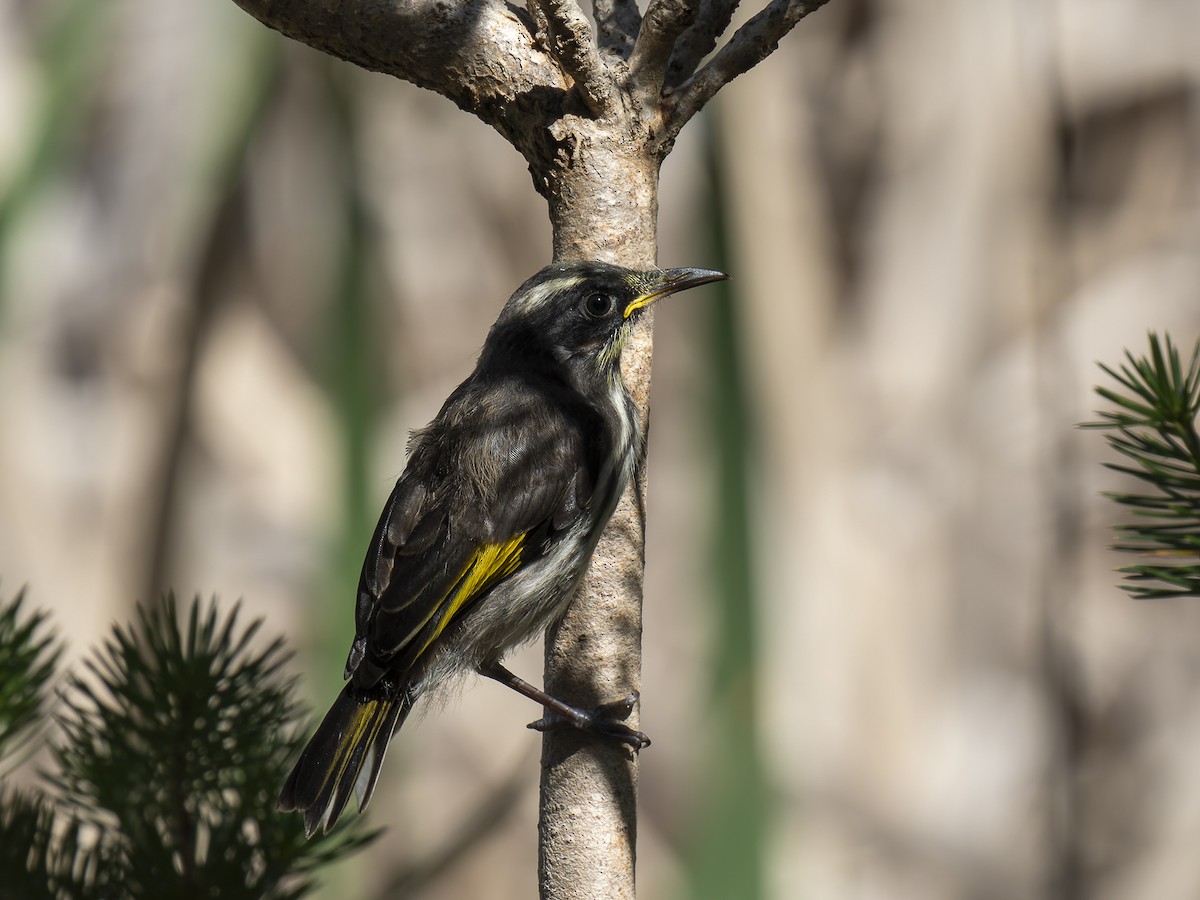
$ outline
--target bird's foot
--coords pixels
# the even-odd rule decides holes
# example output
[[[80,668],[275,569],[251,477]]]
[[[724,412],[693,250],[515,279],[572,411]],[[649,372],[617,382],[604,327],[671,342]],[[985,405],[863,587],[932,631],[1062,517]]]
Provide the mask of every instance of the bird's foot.
[[[551,729],[566,726],[574,727],[588,733],[627,745],[636,752],[647,747],[652,743],[647,735],[624,724],[638,702],[639,694],[635,691],[616,701],[603,704],[591,710],[586,710],[563,704],[560,709],[548,710],[542,718],[530,723],[527,727],[540,732],[545,732]]]

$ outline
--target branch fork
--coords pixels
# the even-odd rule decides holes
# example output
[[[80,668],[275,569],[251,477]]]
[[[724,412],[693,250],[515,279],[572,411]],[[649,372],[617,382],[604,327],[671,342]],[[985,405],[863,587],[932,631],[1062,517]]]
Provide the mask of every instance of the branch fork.
[[[751,18],[701,67],[732,19],[738,0],[652,0],[643,18],[633,0],[593,0],[596,35],[576,0],[529,0],[527,17],[502,0],[390,0],[384,3],[351,0],[331,6],[324,0],[235,0],[243,9],[268,26],[327,53],[438,92],[499,130],[529,160],[536,182],[552,154],[543,141],[552,122],[570,110],[572,93],[594,119],[622,117],[637,124],[626,131],[631,136],[648,134],[642,123],[657,123],[644,151],[661,159],[681,129],[724,85],[765,58],[798,21],[828,0],[774,0]]]
[[[615,82],[609,69],[601,57],[598,44],[593,38],[590,24],[575,0],[530,0],[531,11],[540,31],[544,28],[549,53],[572,81],[574,87],[587,109],[597,118],[604,118],[612,114],[618,107]]]

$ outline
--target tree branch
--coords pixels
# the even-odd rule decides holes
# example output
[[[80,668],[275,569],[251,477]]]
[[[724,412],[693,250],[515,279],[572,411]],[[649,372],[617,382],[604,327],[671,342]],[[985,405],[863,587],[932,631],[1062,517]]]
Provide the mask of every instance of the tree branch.
[[[634,44],[634,37],[639,33],[642,21],[640,12],[634,0],[593,0],[593,15],[597,25],[597,36],[600,49],[614,51],[623,59],[628,59]]]
[[[760,62],[776,49],[780,40],[804,17],[824,5],[829,0],[773,0],[768,6],[745,23],[707,65],[663,100],[667,139],[673,139],[685,123],[709,101],[724,85]]]
[[[629,79],[634,100],[646,105],[657,104],[664,84],[668,62],[677,39],[696,18],[696,0],[651,0],[637,37],[630,62]]]
[[[718,39],[727,29],[738,6],[738,0],[702,0],[695,20],[678,39],[667,68],[666,85],[672,88],[676,87],[692,75],[700,61],[715,48]]]
[[[536,43],[533,23],[525,12],[498,0],[389,0],[373,2],[349,0],[334,4],[319,0],[234,0],[244,10],[269,27],[317,49],[370,70],[386,73],[437,92],[496,128],[524,152],[527,136],[521,133],[523,116],[512,115],[512,106],[524,107],[560,103],[568,85],[558,63]]]
[[[582,101],[593,115],[603,118],[617,107],[615,83],[601,58],[589,24],[575,0],[533,0],[547,21],[548,29],[547,39],[550,52],[565,73],[571,77]]]

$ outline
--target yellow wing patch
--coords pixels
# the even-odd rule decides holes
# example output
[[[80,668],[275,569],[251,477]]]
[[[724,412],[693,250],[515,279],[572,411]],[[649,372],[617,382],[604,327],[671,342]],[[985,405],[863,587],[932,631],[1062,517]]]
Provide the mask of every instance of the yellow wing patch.
[[[439,613],[436,625],[416,655],[420,657],[454,619],[463,606],[515,571],[519,567],[526,533],[522,533],[502,543],[484,544],[476,549],[450,593],[434,612]]]

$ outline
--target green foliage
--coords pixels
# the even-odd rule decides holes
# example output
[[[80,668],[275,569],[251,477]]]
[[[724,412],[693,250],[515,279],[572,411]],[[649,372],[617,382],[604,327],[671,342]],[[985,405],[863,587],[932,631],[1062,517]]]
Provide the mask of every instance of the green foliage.
[[[45,628],[45,614],[37,611],[24,618],[21,612],[24,595],[21,591],[12,603],[0,608],[0,758],[10,754],[21,738],[38,721],[46,687],[53,675],[61,648]]]
[[[274,799],[302,740],[301,719],[284,667],[289,657],[280,640],[260,641],[261,620],[241,627],[237,608],[222,617],[215,606],[193,601],[182,616],[170,599],[163,607],[141,611],[130,627],[115,627],[105,642],[68,681],[59,718],[63,736],[55,750],[58,768],[50,780],[56,790],[38,795],[6,789],[0,794],[0,898],[149,897],[295,898],[309,892],[316,867],[346,854],[370,839],[353,826],[306,842],[300,817],[277,813]]]
[[[57,900],[93,898],[125,897],[108,862],[113,856],[112,837],[93,828],[74,816],[60,812],[52,800],[43,795],[4,788],[0,793],[0,898],[7,900]]]
[[[1145,493],[1110,492],[1108,496],[1131,510],[1135,521],[1115,527],[1119,539],[1114,548],[1154,560],[1121,568],[1128,581],[1123,587],[1139,599],[1200,597],[1200,436],[1197,431],[1197,417],[1200,412],[1200,341],[1186,369],[1168,336],[1162,344],[1154,333],[1150,334],[1150,356],[1136,359],[1130,352],[1119,372],[1101,364],[1101,368],[1121,385],[1119,390],[1097,387],[1096,392],[1118,408],[1099,413],[1102,420],[1083,427],[1107,430],[1107,442],[1132,463],[1107,466],[1142,481],[1148,489]]]

